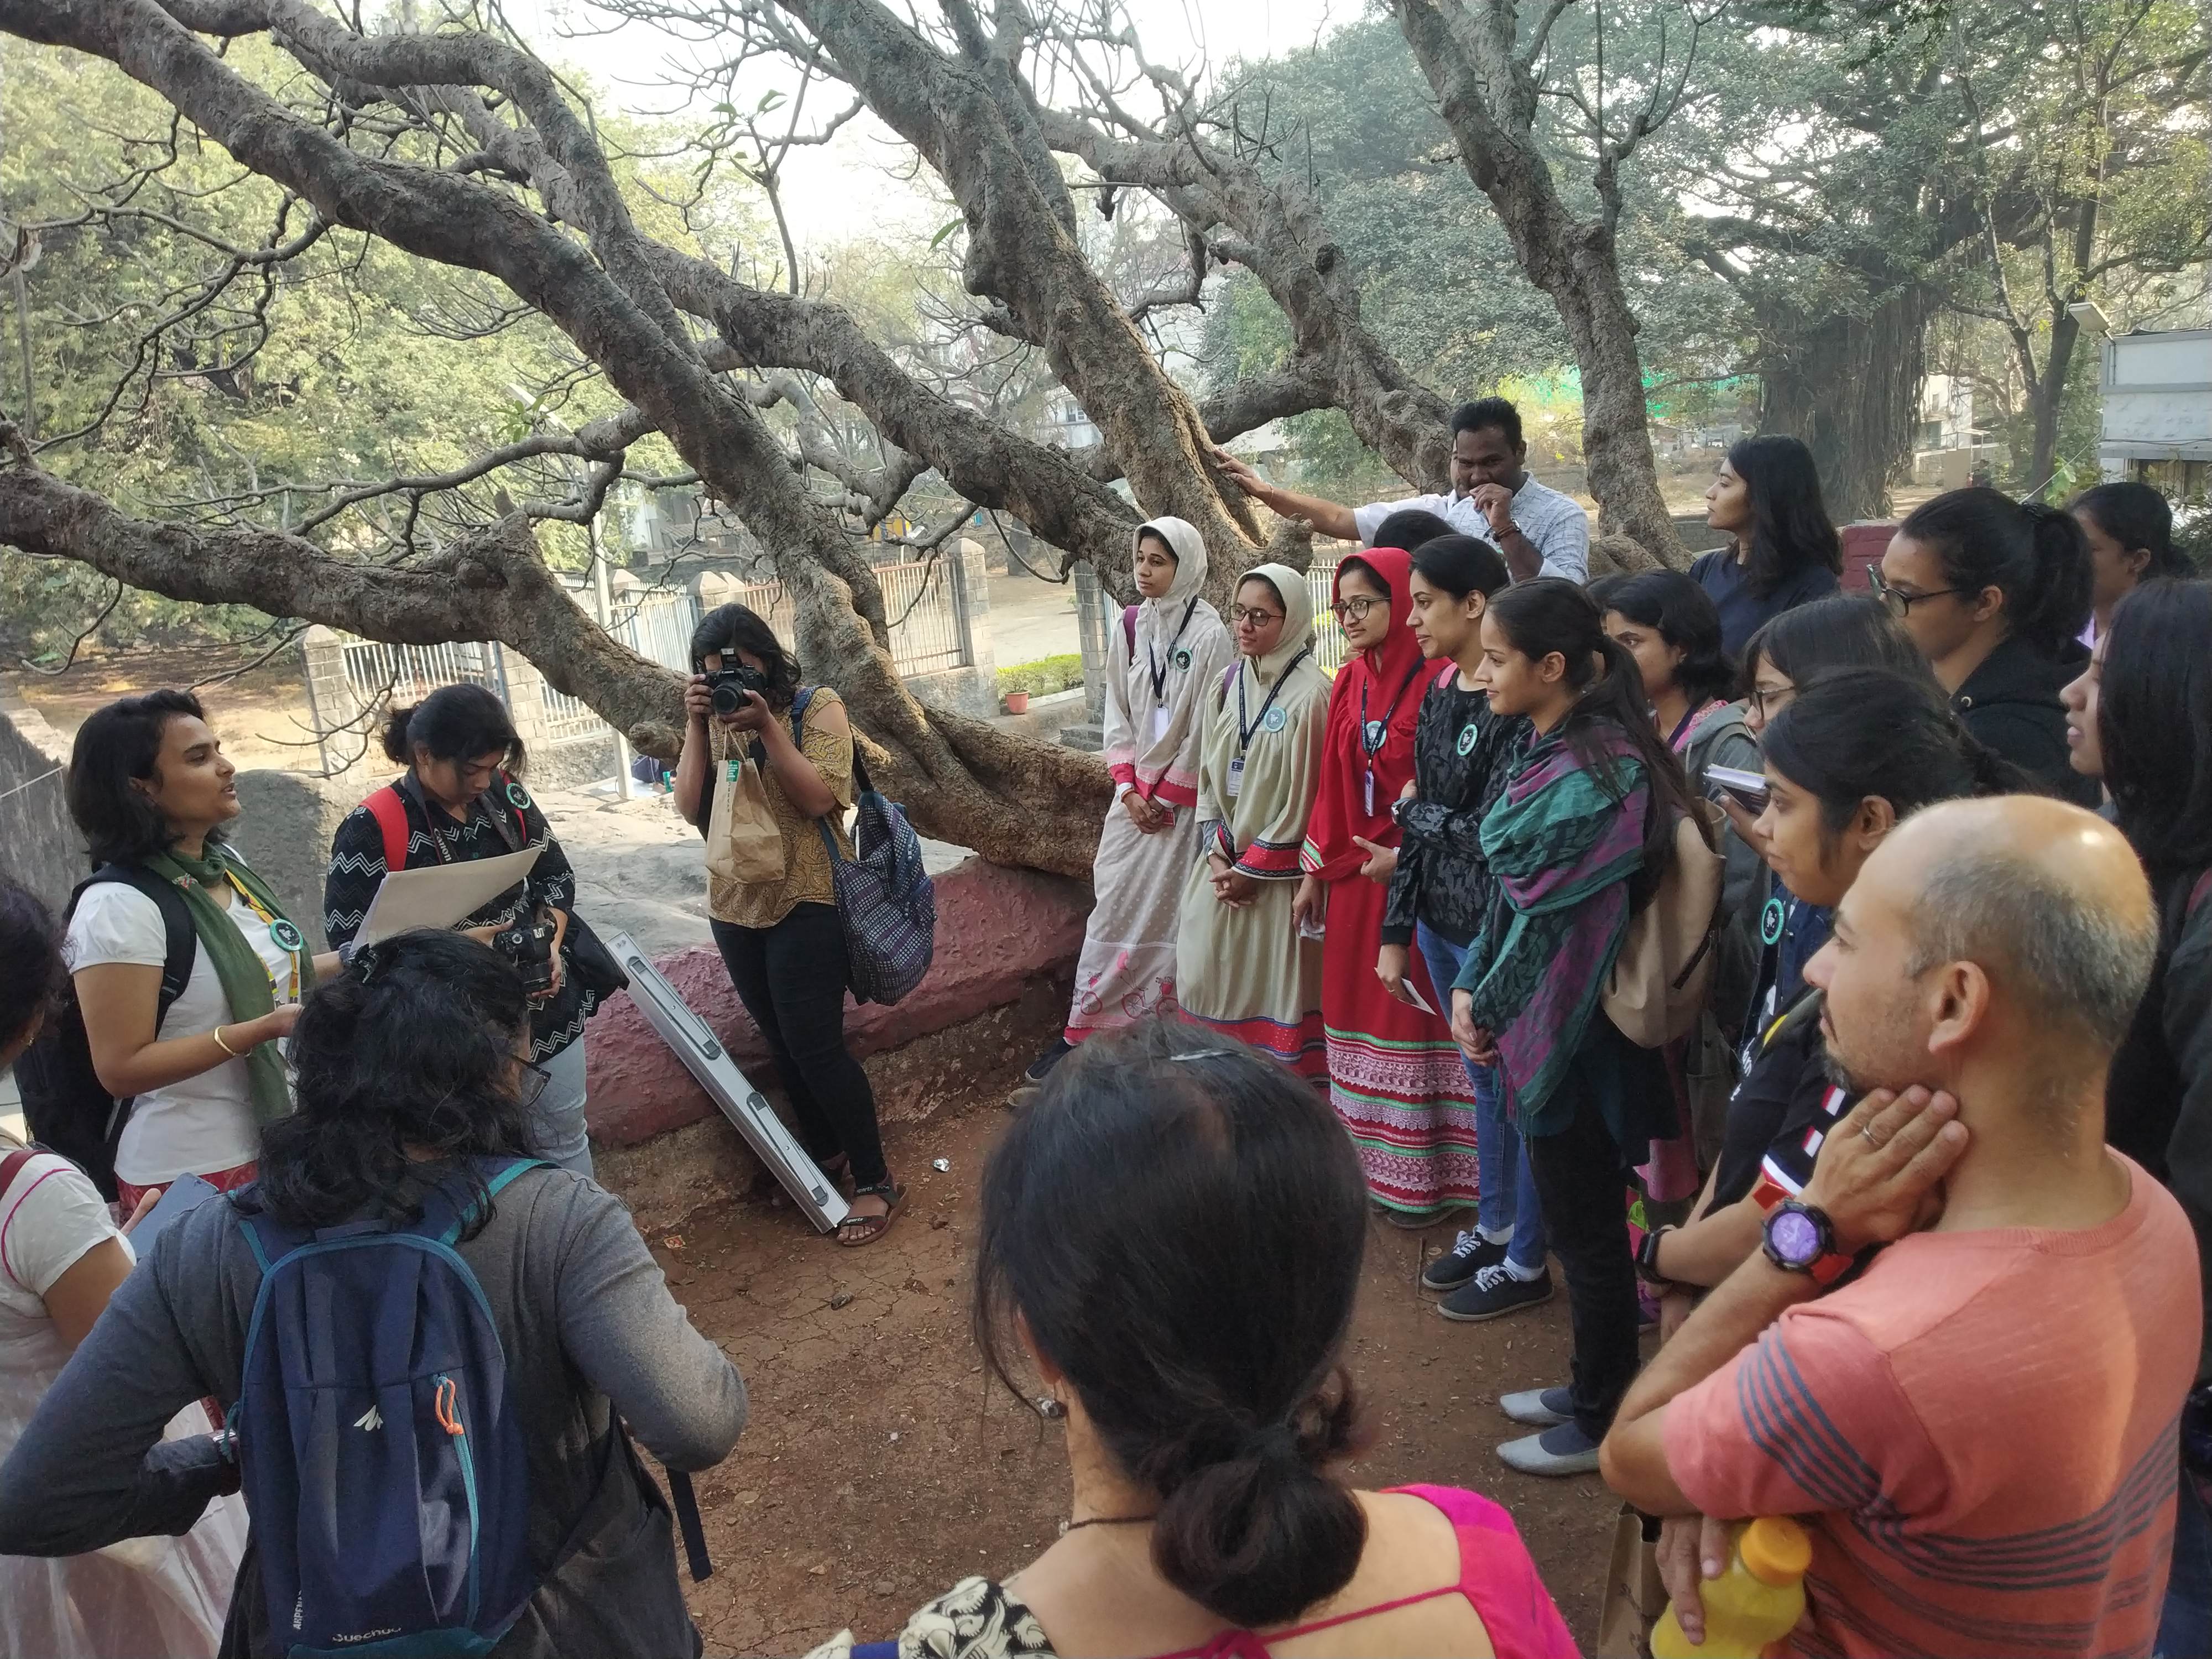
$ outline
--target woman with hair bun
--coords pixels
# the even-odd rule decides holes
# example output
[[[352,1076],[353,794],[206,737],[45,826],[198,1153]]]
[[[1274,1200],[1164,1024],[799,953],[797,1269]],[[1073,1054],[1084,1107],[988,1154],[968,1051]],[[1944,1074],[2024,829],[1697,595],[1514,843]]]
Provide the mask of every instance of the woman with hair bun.
[[[2094,574],[2088,541],[2075,517],[2059,507],[2016,502],[1992,489],[1967,489],[1941,495],[1914,509],[1894,535],[1870,577],[1875,591],[1913,639],[1967,726],[1983,743],[2069,799],[2094,806],[2098,792],[2070,766],[2060,690],[2078,675],[2087,653],[2078,639],[2091,617]]]
[[[456,927],[486,945],[519,928],[550,926],[550,984],[536,994],[532,1013],[532,1060],[549,1079],[536,1108],[541,1156],[584,1175],[593,1171],[586,1129],[584,1026],[613,983],[576,969],[583,935],[574,915],[576,878],[540,809],[519,780],[526,756],[504,702],[484,686],[457,684],[434,690],[419,704],[391,709],[381,739],[385,755],[406,770],[345,817],[334,836],[324,896],[325,935],[342,956],[351,949],[386,875],[393,871],[498,857],[533,845],[541,850],[526,878],[493,898]]]
[[[1008,1579],[968,1578],[911,1618],[898,1650],[957,1659],[1078,1653],[1191,1656],[1263,1653],[1325,1629],[1328,1652],[1563,1659],[1576,1650],[1506,1511],[1475,1493],[1438,1486],[1354,1492],[1334,1472],[1364,1443],[1358,1396],[1341,1360],[1361,1274],[1366,1219],[1361,1170],[1328,1107],[1279,1065],[1199,1029],[1158,1021],[1083,1045],[1003,1139],[984,1174],[975,1320],[988,1367],[1024,1405],[1045,1393],[1044,1415],[1065,1422],[1073,1487],[1070,1522],[1058,1541]],[[849,1632],[817,1656],[851,1654]]]

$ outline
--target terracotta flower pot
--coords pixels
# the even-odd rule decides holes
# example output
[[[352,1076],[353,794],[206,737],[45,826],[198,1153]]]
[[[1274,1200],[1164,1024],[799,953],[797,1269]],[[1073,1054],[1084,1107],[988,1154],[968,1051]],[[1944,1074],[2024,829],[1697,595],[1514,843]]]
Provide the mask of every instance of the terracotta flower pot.
[[[1022,714],[1028,712],[1031,695],[1026,691],[1009,691],[1005,694],[1004,698],[1006,712],[1011,714]]]

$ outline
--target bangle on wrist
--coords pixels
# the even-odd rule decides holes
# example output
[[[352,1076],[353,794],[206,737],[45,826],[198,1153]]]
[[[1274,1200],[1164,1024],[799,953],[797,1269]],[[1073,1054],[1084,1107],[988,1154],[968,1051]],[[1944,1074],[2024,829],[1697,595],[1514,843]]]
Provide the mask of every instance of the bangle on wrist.
[[[210,1032],[218,1047],[227,1054],[233,1058],[245,1058],[252,1045],[246,1049],[234,1049],[225,1040],[222,1034],[222,1028],[220,1024]]]

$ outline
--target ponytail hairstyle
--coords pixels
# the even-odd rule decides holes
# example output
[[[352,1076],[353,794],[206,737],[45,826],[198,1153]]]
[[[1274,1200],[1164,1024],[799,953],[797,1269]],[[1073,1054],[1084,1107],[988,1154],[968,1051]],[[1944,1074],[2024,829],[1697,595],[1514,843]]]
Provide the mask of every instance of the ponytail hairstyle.
[[[1928,546],[1937,556],[1946,586],[1960,590],[1969,603],[1990,586],[2000,590],[2008,630],[2045,656],[2057,659],[2087,625],[2091,615],[2094,573],[2086,536],[2070,512],[2039,503],[2019,503],[1993,489],[1971,488],[1940,495],[1915,509],[1901,525],[1899,534]]]
[[[393,762],[411,768],[418,745],[437,762],[465,762],[495,752],[503,756],[500,764],[510,773],[521,774],[527,757],[507,708],[497,695],[482,685],[464,683],[441,687],[416,704],[391,709],[382,737],[383,751]]]
[[[347,971],[320,983],[304,1003],[291,1042],[297,1109],[263,1130],[257,1191],[260,1206],[288,1226],[324,1227],[365,1216],[396,1221],[413,1217],[433,1183],[459,1169],[477,1195],[483,1186],[466,1159],[536,1156],[532,1114],[520,1089],[532,1010],[521,976],[507,958],[458,933],[422,928],[358,949]]]
[[[1801,690],[1828,672],[1844,668],[1883,668],[1932,684],[1932,671],[1899,621],[1879,599],[1862,593],[1832,596],[1790,609],[1771,618],[1753,635],[1745,649],[1742,686],[1746,696],[1753,689],[1761,661],[1769,661]]]
[[[1601,611],[1615,612],[1656,632],[1668,645],[1684,653],[1674,676],[1693,710],[1710,701],[1731,699],[1739,676],[1736,668],[1723,650],[1722,623],[1713,600],[1696,580],[1681,572],[1662,569],[1636,574],[1609,590],[1600,602]]]
[[[1728,453],[1729,465],[1745,482],[1752,520],[1741,537],[1749,548],[1745,567],[1746,585],[1753,596],[1763,599],[1806,568],[1819,566],[1840,575],[1842,566],[1841,542],[1826,507],[1818,467],[1808,447],[1798,438],[1780,434],[1741,438]]]
[[[2167,499],[2152,486],[2138,482],[2111,482],[2093,486],[2076,498],[2070,507],[2073,514],[2087,518],[2125,551],[2146,551],[2150,556],[2140,579],[2144,581],[2160,578],[2187,579],[2197,574],[2187,556],[2172,543],[2172,512]]]
[[[1710,842],[1711,831],[1692,797],[1680,763],[1655,728],[1639,670],[1632,656],[1602,630],[1602,615],[1581,585],[1564,578],[1539,578],[1516,583],[1492,599],[1489,613],[1516,649],[1536,661],[1555,652],[1565,659],[1566,683],[1579,694],[1557,732],[1578,761],[1616,801],[1625,799],[1629,791],[1608,743],[1616,732],[1641,763],[1652,799],[1644,823],[1642,865],[1631,885],[1632,908],[1639,908],[1656,890],[1660,878],[1673,864],[1675,817],[1689,816]]]
[[[1462,601],[1476,591],[1491,597],[1510,583],[1510,573],[1501,555],[1489,544],[1474,537],[1454,533],[1430,538],[1411,551],[1412,566],[1432,586]]]
[[[2027,773],[1989,750],[1968,732],[1938,686],[1924,675],[1906,675],[1880,668],[1848,668],[1825,674],[1803,690],[1769,722],[1761,738],[1764,757],[1778,771],[1820,800],[1823,825],[1831,836],[1841,835],[1865,798],[1887,800],[1899,822],[1924,806],[1952,799],[2045,792]]]
[[[1054,1071],[1042,1094],[993,1152],[983,1177],[974,1309],[978,1342],[994,1376],[1026,1401],[1008,1362],[1014,1325],[1073,1391],[1105,1452],[1128,1479],[1157,1497],[1152,1560],[1164,1579],[1218,1617],[1245,1629],[1285,1622],[1344,1588],[1357,1569],[1367,1535],[1363,1509],[1329,1469],[1363,1445],[1358,1401],[1340,1358],[1354,1308],[1365,1237],[1365,1187],[1350,1146],[1328,1105],[1285,1068],[1224,1037],[1179,1022],[1152,1020],[1087,1042]]]
[[[0,1071],[4,1069],[11,1052],[31,1038],[39,1021],[66,980],[59,938],[52,913],[35,894],[15,881],[0,876]]]
[[[2161,580],[2140,585],[2116,606],[2104,651],[2099,698],[2099,734],[2105,784],[2112,799],[2117,823],[2160,887],[2167,878],[2212,866],[2212,583]]]

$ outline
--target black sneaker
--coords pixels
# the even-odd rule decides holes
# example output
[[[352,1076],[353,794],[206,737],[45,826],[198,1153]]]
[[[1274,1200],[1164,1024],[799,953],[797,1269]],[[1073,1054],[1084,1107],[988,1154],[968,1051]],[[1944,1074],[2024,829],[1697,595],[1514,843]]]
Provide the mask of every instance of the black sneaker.
[[[1483,1268],[1504,1263],[1507,1245],[1488,1242],[1476,1228],[1462,1229],[1452,1249],[1427,1264],[1419,1277],[1423,1288],[1441,1292],[1455,1290],[1475,1276]]]
[[[1467,1283],[1438,1304],[1438,1311],[1445,1319],[1460,1322],[1481,1322],[1548,1301],[1553,1294],[1553,1283],[1547,1266],[1534,1280],[1516,1279],[1502,1262],[1479,1269]]]
[[[1018,1111],[1025,1109],[1042,1092],[1045,1080],[1059,1062],[1073,1051],[1073,1047],[1063,1036],[1030,1064],[1009,1094],[1006,1103],[1009,1109]]]

